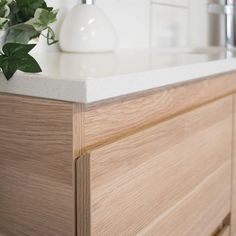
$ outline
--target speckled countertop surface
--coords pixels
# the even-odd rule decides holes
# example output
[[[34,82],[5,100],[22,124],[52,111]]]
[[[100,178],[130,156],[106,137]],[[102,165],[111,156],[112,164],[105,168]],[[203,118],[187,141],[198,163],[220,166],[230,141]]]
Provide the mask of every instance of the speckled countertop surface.
[[[41,65],[43,72],[39,74],[29,74],[17,72],[10,81],[6,81],[2,74],[0,74],[0,92],[38,97],[50,99],[83,103],[90,103],[119,96],[175,84],[200,78],[236,70],[236,54],[233,52],[228,52],[219,49],[203,50],[170,51],[166,52],[155,51],[136,49],[138,50],[123,50],[115,53],[93,54],[79,54],[49,53],[38,53],[34,55]]]

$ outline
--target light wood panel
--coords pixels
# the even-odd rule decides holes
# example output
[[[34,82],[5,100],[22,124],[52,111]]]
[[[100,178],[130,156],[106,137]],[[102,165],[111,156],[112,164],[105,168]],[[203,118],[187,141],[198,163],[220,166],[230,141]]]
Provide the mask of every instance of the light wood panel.
[[[222,229],[222,231],[218,234],[216,235],[219,236],[230,236],[230,228],[231,227],[227,226],[226,227]]]
[[[90,228],[91,220],[91,215],[90,206],[91,202],[90,179],[90,164],[89,155],[84,154],[86,155],[79,156],[81,157],[77,160],[76,166],[77,172],[77,207],[77,235],[80,236],[87,236],[91,235],[91,226]]]
[[[73,124],[72,113],[73,111],[72,104],[67,103],[2,94],[0,96],[0,210],[0,235],[15,236],[21,236],[25,235],[36,236],[42,235],[53,236],[72,236],[74,231],[75,207],[73,173],[73,135],[72,128]]]
[[[84,136],[84,114],[84,105],[82,104],[77,103],[73,104],[73,158],[75,159],[82,155],[84,152],[84,144],[85,141]]]
[[[231,221],[231,236],[236,236],[236,95],[234,95],[234,124],[233,131],[234,129],[233,140],[233,147],[232,164],[233,162],[232,167],[233,172],[232,177],[232,204]]]
[[[166,213],[182,200],[185,196],[189,194],[209,176],[219,168],[231,161],[232,127],[232,95],[195,110],[179,116],[108,145],[91,151],[90,158],[86,158],[90,163],[86,165],[89,170],[90,176],[87,181],[91,180],[90,191],[91,209],[87,209],[91,212],[91,235],[135,235],[151,225],[156,220],[164,217]],[[222,211],[225,215],[219,214],[222,221],[229,211],[228,202],[223,198],[225,206],[226,210]],[[207,201],[203,200],[204,204],[208,203],[210,208],[214,206],[211,203],[212,197],[208,198],[206,194]],[[216,217],[217,220],[213,222],[211,227],[215,226],[214,230],[218,227],[221,222],[215,222],[219,219]],[[226,178],[222,178],[228,190],[230,183],[226,182]],[[220,195],[217,203],[221,203],[222,197],[220,192],[216,192]],[[230,176],[230,171],[229,164],[227,164],[227,172]],[[193,214],[198,214],[198,210],[193,208]],[[230,191],[226,191],[224,197],[228,196]],[[195,195],[199,196],[198,191]],[[219,186],[222,187],[222,181]],[[206,221],[209,215],[206,215]],[[193,204],[191,200],[189,204]]]
[[[164,236],[170,235],[177,236],[208,236],[212,234],[225,216],[230,212],[230,204],[231,190],[230,186],[231,174],[231,162],[228,162],[211,175],[207,177],[203,183],[196,187],[196,189],[188,195],[180,202],[159,218],[154,221],[140,232],[136,236],[155,236],[159,235]],[[229,235],[225,230],[221,235]]]
[[[154,124],[170,117],[194,108],[205,103],[225,95],[229,93],[233,93],[236,89],[236,72],[226,74],[202,79],[195,82],[182,84],[177,86],[172,86],[161,89],[134,95],[121,97],[116,99],[90,104],[85,107],[85,118],[84,122],[85,132],[85,144],[88,150],[105,143],[110,143],[115,140],[127,135],[127,133],[133,133],[150,125]]]

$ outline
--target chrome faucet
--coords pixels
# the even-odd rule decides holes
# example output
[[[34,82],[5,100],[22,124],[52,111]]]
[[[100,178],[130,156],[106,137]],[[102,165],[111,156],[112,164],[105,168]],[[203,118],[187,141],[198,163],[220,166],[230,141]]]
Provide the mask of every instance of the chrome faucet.
[[[235,10],[235,0],[225,0],[225,4],[211,3],[208,6],[208,12],[214,14],[224,14],[226,18],[225,21],[226,23],[225,28],[226,30],[225,34],[226,46],[228,49],[231,49],[235,47],[235,28],[234,24]]]

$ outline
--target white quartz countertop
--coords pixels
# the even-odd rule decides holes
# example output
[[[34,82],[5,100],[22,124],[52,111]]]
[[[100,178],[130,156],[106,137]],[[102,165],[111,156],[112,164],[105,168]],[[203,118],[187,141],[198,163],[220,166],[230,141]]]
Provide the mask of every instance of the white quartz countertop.
[[[84,103],[90,103],[146,90],[194,80],[204,77],[236,70],[236,55],[235,53],[217,49],[198,51],[193,50],[179,51],[178,50],[165,52],[145,50],[123,50],[115,53],[93,54],[82,54],[46,53],[34,53],[44,72],[37,74],[30,74],[17,72],[10,81],[7,81],[0,72],[0,92],[38,97],[66,101]]]

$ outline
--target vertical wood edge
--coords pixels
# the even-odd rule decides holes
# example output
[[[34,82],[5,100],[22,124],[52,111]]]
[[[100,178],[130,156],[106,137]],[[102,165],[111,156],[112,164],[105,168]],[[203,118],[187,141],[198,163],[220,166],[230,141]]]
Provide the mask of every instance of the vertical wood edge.
[[[235,199],[234,192],[234,186],[235,178],[234,180],[235,164],[235,143],[234,145],[235,139],[235,103],[235,95],[236,94],[232,95],[233,100],[232,101],[232,137],[232,156],[231,173],[231,207],[230,222],[230,226],[229,232],[230,230],[230,235],[232,235],[232,236],[236,233],[234,228],[233,225],[235,223],[234,208],[235,202],[234,197]]]
[[[77,173],[76,160],[74,157],[72,160],[73,164],[72,164],[73,180],[73,189],[74,205],[74,213],[73,211],[74,216],[74,220],[73,224],[74,222],[73,232],[73,236],[77,236]]]
[[[73,106],[73,146],[73,158],[76,159],[80,156],[82,155],[84,147],[84,105],[79,103],[74,103]]]
[[[86,236],[90,235],[90,176],[90,168],[89,155],[84,153],[84,144],[85,140],[84,135],[84,105],[80,103],[73,103],[73,114],[72,118],[73,130],[73,170],[74,192],[74,236]]]
[[[76,187],[77,185],[76,192],[76,200],[77,202],[76,207],[77,215],[76,219],[77,229],[77,236],[90,236],[91,234],[91,204],[90,193],[91,195],[90,186],[90,154],[85,154],[80,156],[80,157],[76,159],[76,182],[77,180]]]

